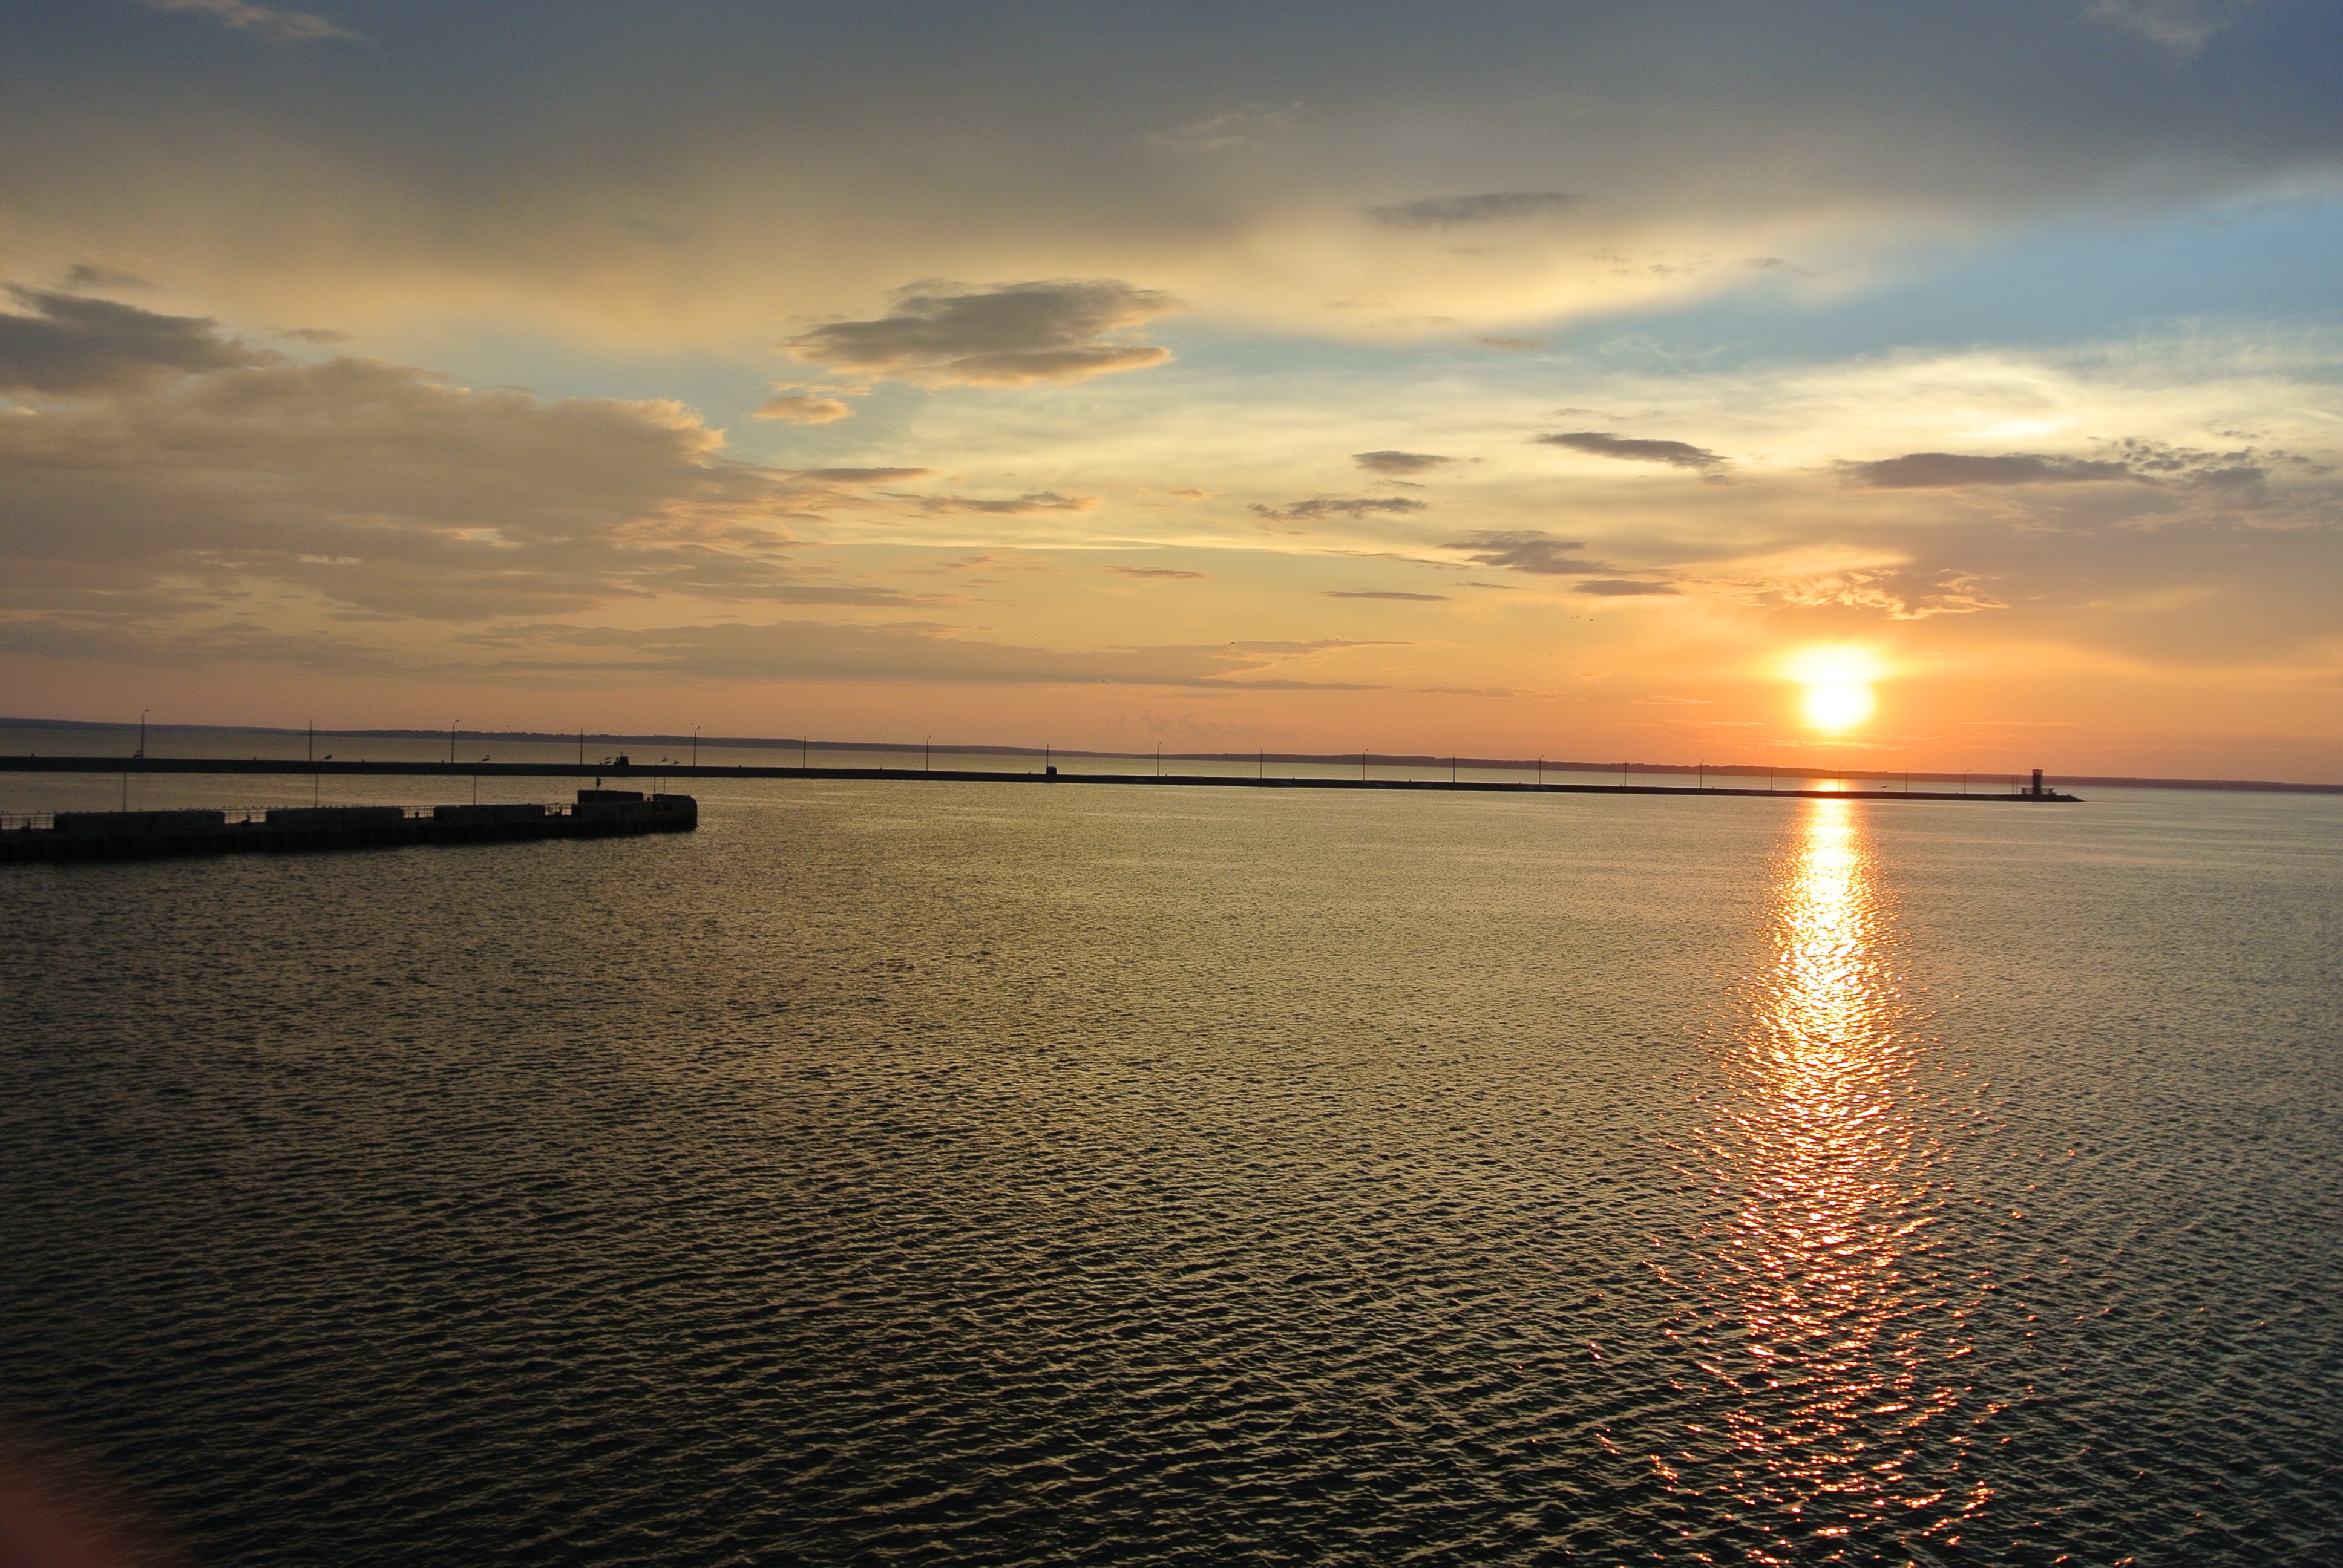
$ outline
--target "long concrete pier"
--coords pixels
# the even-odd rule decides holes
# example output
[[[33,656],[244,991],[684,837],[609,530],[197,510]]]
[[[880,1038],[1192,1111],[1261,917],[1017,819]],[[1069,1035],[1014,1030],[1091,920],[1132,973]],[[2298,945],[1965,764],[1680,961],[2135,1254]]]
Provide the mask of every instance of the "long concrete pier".
[[[1029,770],[539,762],[447,763],[439,761],[243,759],[0,756],[0,771],[93,773],[262,775],[308,777],[544,778],[651,779],[795,779],[1252,788],[1494,793],[1815,798],[1893,800],[2073,802],[2080,798],[2048,789],[1983,793],[1866,788],[1762,788],[1698,784],[1603,783],[1273,777],[1270,776],[1069,772],[1051,768]]]

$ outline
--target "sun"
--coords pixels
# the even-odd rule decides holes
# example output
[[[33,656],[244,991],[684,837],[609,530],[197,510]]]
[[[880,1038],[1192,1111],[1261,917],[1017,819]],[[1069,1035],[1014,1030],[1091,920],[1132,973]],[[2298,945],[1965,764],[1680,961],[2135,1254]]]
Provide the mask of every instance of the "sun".
[[[1830,733],[1848,729],[1870,717],[1875,707],[1875,694],[1869,685],[1837,683],[1809,684],[1802,700],[1802,709],[1809,726]]]
[[[1801,707],[1807,726],[1827,733],[1840,733],[1859,725],[1871,717],[1877,704],[1872,684],[1884,673],[1882,662],[1873,651],[1858,647],[1821,647],[1801,650],[1785,660],[1784,675],[1805,688]]]

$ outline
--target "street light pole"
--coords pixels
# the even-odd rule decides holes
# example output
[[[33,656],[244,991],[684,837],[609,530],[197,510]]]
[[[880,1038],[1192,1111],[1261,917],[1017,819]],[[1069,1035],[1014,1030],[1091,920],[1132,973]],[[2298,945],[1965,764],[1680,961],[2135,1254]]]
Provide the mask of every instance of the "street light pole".
[[[449,750],[449,762],[452,768],[456,760],[457,729],[461,720],[451,721]]]

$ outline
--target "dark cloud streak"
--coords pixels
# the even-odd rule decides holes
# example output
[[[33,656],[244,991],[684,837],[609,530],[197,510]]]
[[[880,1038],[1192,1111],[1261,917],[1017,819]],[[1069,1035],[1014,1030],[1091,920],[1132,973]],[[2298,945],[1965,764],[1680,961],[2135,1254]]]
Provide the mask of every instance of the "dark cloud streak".
[[[1161,364],[1172,357],[1168,348],[1130,341],[1127,334],[1151,318],[1180,308],[1169,295],[1113,280],[1060,279],[1007,284],[980,289],[939,280],[910,285],[891,295],[894,308],[881,317],[830,323],[797,335],[780,347],[799,360],[929,385],[1025,386],[1073,380]]]
[[[1583,542],[1563,539],[1539,529],[1483,530],[1439,548],[1463,552],[1476,564],[1508,568],[1534,575],[1589,577],[1602,575],[1617,569],[1575,554],[1584,548]]]
[[[1311,522],[1337,517],[1357,519],[1373,515],[1403,515],[1428,509],[1428,503],[1399,497],[1336,497],[1322,496],[1274,507],[1252,502],[1248,508],[1267,521],[1279,523]]]
[[[1447,456],[1386,449],[1353,454],[1353,461],[1363,469],[1389,477],[1399,477],[1430,472],[1455,462],[1454,458]]]
[[[1616,437],[1606,432],[1583,431],[1544,435],[1534,438],[1538,443],[1620,460],[1656,464],[1695,471],[1709,478],[1719,478],[1731,467],[1728,460],[1717,453],[1680,441]]]
[[[11,286],[7,294],[31,314],[0,313],[0,391],[73,395],[128,387],[162,378],[272,364],[280,357],[221,337],[210,318],[165,316],[111,301]]]
[[[1916,452],[1887,459],[1843,465],[1841,472],[1848,485],[1870,488],[1948,488],[1976,486],[1995,487],[2035,484],[2131,480],[2138,477],[2125,463],[2087,460],[2037,454],[2016,453],[1979,456],[1936,452]]]

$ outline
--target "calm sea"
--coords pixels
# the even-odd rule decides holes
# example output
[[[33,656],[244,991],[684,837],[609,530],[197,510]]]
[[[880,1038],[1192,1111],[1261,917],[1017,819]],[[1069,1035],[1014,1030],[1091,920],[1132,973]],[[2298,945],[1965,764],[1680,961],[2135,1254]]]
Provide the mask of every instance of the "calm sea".
[[[2097,790],[2080,807],[783,781],[709,784],[691,837],[1,870],[10,948],[0,979],[0,1412],[14,1428],[81,1454],[208,1564],[979,1563],[2331,1563],[2342,1556],[2343,799]],[[306,798],[298,780],[145,779],[141,805]],[[118,783],[10,778],[7,807],[54,806]],[[350,794],[448,796],[445,780]]]

